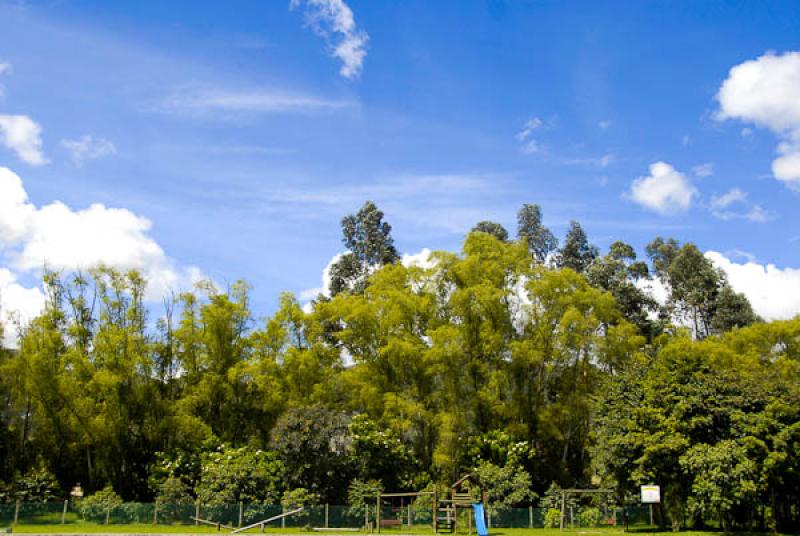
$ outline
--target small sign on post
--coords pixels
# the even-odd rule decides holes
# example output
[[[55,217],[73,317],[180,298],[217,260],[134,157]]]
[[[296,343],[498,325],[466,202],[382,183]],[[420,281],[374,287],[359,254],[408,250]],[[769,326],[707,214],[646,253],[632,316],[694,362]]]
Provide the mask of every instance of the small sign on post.
[[[655,504],[660,503],[660,486],[654,485],[641,485],[641,502],[645,504]]]

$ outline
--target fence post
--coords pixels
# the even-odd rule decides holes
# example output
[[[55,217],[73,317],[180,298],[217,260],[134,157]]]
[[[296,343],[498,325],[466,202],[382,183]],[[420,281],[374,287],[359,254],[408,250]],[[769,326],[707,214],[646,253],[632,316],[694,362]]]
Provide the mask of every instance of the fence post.
[[[329,527],[329,504],[327,503],[325,504],[324,519],[324,527],[327,528]]]
[[[490,506],[487,509],[488,527],[486,528],[491,529],[492,527],[492,510]]]
[[[109,520],[110,516],[111,507],[109,506],[106,511],[105,522],[104,524],[107,525],[109,524]]]
[[[532,505],[530,506],[529,507],[529,528],[532,529],[533,527],[533,509]]]
[[[15,526],[18,522],[18,519],[20,507],[20,502],[18,499],[15,504],[15,508],[14,519],[13,523]]]
[[[281,520],[281,527],[282,529],[285,528],[285,517],[282,517]],[[282,505],[281,507],[281,513],[282,515],[285,511],[285,509]]]
[[[200,500],[198,499],[195,504],[195,526],[199,526],[199,522],[198,520],[200,517]]]
[[[159,502],[157,499],[154,504],[153,522],[153,526],[157,524],[157,518],[158,514]]]
[[[243,523],[243,502],[241,501],[240,500],[239,505],[238,527],[239,528],[241,528]]]
[[[68,507],[68,500],[65,500],[63,506],[61,523],[63,526],[65,523],[65,519]]]

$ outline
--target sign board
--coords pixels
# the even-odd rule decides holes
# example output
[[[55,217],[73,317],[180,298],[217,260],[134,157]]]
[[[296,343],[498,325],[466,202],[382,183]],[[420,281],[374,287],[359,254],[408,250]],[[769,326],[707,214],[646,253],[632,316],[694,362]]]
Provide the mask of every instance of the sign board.
[[[660,486],[654,485],[642,485],[641,488],[641,502],[646,504],[660,503]]]

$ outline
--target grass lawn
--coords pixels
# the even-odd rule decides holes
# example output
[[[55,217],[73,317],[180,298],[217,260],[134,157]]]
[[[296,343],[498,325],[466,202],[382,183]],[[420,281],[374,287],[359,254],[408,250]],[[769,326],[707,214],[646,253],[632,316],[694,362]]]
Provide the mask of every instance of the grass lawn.
[[[63,525],[57,524],[19,524],[13,528],[13,533],[78,534],[94,533],[139,534],[206,534],[217,533],[216,528],[209,526],[136,524],[112,524],[108,525],[86,522],[74,522]],[[670,535],[674,533],[666,532],[636,530],[626,533],[620,528],[574,529],[567,529],[562,532],[557,529],[511,529],[497,528],[489,531],[490,536],[548,536],[581,535],[615,536],[625,534],[658,535],[656,534]],[[265,529],[265,534],[275,535],[279,534],[294,535],[307,534],[324,535],[347,534],[356,535],[360,533],[330,530],[310,533],[301,528],[286,528],[274,527]],[[432,533],[429,527],[421,527],[412,530],[382,529],[381,534],[398,536],[406,534],[422,535]],[[700,536],[719,535],[719,532],[683,531],[681,536]],[[246,534],[260,534],[259,529],[253,529]],[[755,533],[736,533],[740,536],[751,536]],[[221,534],[230,532],[222,528]],[[466,535],[466,531],[458,534]]]

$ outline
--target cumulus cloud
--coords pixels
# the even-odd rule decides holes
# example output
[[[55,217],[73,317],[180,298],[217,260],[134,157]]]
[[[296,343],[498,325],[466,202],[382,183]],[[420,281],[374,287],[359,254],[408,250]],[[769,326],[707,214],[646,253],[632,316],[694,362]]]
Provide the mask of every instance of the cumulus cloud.
[[[712,196],[710,206],[710,211],[716,218],[724,220],[743,219],[748,221],[761,223],[769,221],[773,218],[770,213],[759,205],[755,204],[749,202],[747,193],[738,188],[732,188],[727,192],[719,196]]]
[[[20,159],[31,165],[42,165],[48,163],[42,151],[41,128],[38,124],[25,115],[6,115],[0,114],[0,144],[15,152]]]
[[[16,347],[16,323],[25,324],[34,318],[42,311],[45,301],[44,291],[37,287],[28,288],[18,283],[16,275],[6,268],[0,268],[0,322],[5,326],[2,344],[7,347]]]
[[[673,168],[670,164],[663,162],[657,162],[649,166],[650,175],[639,177],[632,182],[629,198],[645,208],[661,214],[670,214],[688,211],[691,206],[693,200],[699,193],[684,174]]]
[[[95,138],[90,135],[85,135],[80,138],[75,140],[65,139],[61,140],[61,145],[68,151],[70,159],[74,165],[80,167],[87,160],[92,160],[111,155],[116,153],[116,146],[110,141],[103,138]]]
[[[752,260],[741,263],[734,262],[723,254],[715,251],[709,251],[705,255],[716,266],[725,272],[733,289],[746,295],[756,312],[767,320],[788,319],[800,314],[800,269],[792,268],[779,268],[773,264],[760,264]]]
[[[772,131],[782,140],[777,149],[779,156],[773,161],[772,170],[775,177],[791,188],[800,189],[800,101],[797,97],[800,93],[800,52],[795,51],[779,55],[768,53],[754,60],[747,61],[733,67],[718,92],[716,97],[719,103],[719,109],[716,117],[720,120],[738,119]]]
[[[353,79],[358,77],[362,69],[364,60],[367,54],[366,48],[369,37],[366,32],[357,28],[352,10],[343,0],[291,0],[289,9],[294,9],[302,5],[305,6],[305,16],[306,22],[315,32],[326,40],[332,56],[339,59],[342,63],[339,73],[346,78]]]
[[[30,202],[20,177],[7,168],[0,167],[0,250],[13,269],[21,271],[36,271],[46,265],[50,268],[67,270],[92,267],[100,263],[123,270],[134,269],[141,271],[149,280],[148,296],[158,299],[167,291],[201,278],[200,270],[192,267],[178,268],[149,233],[152,225],[150,221],[126,209],[107,207],[101,204],[93,204],[83,210],[75,210],[58,201],[39,207]]]

